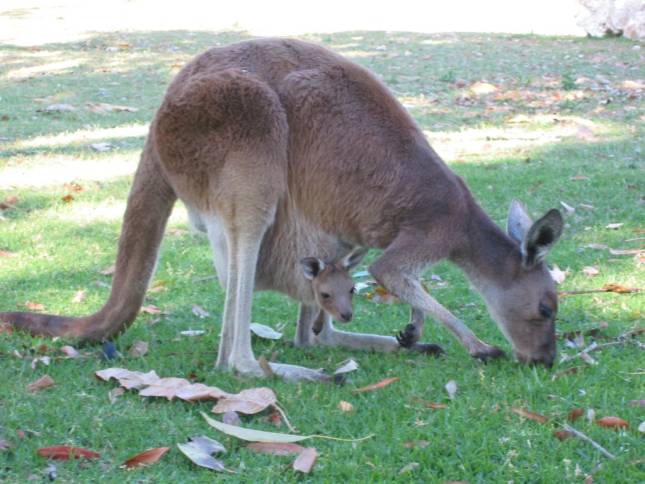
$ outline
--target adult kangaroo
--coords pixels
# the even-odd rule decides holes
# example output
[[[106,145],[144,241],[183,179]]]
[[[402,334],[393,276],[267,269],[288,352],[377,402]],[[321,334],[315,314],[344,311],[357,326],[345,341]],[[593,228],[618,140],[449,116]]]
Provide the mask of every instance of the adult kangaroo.
[[[381,257],[368,268],[377,281],[411,307],[411,321],[399,338],[405,346],[417,342],[425,315],[430,315],[451,330],[474,358],[498,357],[502,351],[485,343],[423,289],[418,277],[427,266],[447,258],[461,267],[483,297],[492,316],[521,361],[551,365],[556,355],[554,321],[557,309],[556,290],[543,259],[562,233],[562,216],[554,208],[533,224],[520,202],[511,203],[507,236],[481,209],[462,180],[451,171],[429,145],[418,126],[382,83],[365,69],[321,47],[296,40],[250,40],[208,50],[187,64],[172,82],[153,121],[128,200],[110,298],[96,314],[78,318],[22,313],[0,313],[0,319],[37,334],[76,336],[86,340],[103,340],[126,328],[135,319],[154,268],[159,246],[172,206],[178,197],[207,225],[216,227],[226,235],[226,295],[217,366],[249,375],[264,374],[252,352],[249,326],[257,260],[263,238],[279,216],[279,207],[287,207],[311,225],[334,236],[347,245],[384,249]],[[299,366],[273,364],[274,373],[286,377],[299,373]]]

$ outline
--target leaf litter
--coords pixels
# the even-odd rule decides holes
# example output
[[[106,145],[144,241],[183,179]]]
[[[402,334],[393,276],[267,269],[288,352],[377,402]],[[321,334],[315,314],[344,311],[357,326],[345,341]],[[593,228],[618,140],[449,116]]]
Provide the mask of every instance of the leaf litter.
[[[224,453],[227,451],[222,444],[215,440],[205,436],[198,436],[196,437],[189,437],[188,443],[178,443],[177,446],[182,453],[197,466],[206,468],[220,472],[233,472],[225,467],[223,462],[213,457],[214,454]]]
[[[128,469],[136,468],[137,467],[153,465],[157,462],[170,450],[169,447],[160,447],[158,448],[152,448],[138,454],[126,460],[121,466]]]

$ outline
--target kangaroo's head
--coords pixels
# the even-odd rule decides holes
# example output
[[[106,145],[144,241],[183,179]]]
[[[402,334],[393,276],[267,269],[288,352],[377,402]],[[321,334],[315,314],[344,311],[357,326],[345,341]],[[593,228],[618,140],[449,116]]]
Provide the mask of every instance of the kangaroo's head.
[[[519,360],[526,363],[541,363],[551,367],[556,355],[555,320],[558,308],[557,293],[554,282],[544,261],[546,255],[560,237],[563,227],[562,215],[555,208],[533,223],[521,202],[514,200],[511,205],[508,218],[507,231],[509,235],[518,245],[519,250],[505,261],[506,266],[503,271],[508,276],[503,290],[493,290],[485,297],[488,308],[501,330],[513,346],[514,352]]]
[[[310,280],[317,304],[325,311],[338,321],[345,323],[351,321],[353,314],[352,298],[355,292],[354,282],[351,277],[350,272],[362,259],[367,252],[366,248],[358,248],[341,258],[328,263],[316,257],[306,257],[300,261],[305,277]]]

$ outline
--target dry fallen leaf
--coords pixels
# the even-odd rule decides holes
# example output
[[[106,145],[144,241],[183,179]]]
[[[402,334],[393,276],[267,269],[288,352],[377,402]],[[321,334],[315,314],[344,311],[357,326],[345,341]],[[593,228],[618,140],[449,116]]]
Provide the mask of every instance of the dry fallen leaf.
[[[151,465],[159,461],[161,458],[169,449],[168,447],[162,447],[158,448],[153,448],[149,449],[126,460],[121,466],[129,469],[134,468],[141,466],[146,466]]]
[[[68,112],[75,111],[75,107],[69,104],[51,104],[53,105],[49,105],[43,109],[40,109],[36,111],[38,112],[52,113],[55,112]]]
[[[611,223],[607,225],[604,228],[612,230],[616,230],[623,226],[625,224],[621,223]]]
[[[37,452],[40,456],[45,457],[50,459],[61,460],[78,459],[82,457],[89,459],[99,458],[100,454],[91,450],[65,445],[61,445],[38,449]]]
[[[299,455],[305,448],[297,444],[293,443],[260,442],[255,442],[247,445],[246,448],[256,453],[262,453],[281,456],[290,455]]]
[[[451,400],[454,400],[457,390],[457,383],[453,380],[451,380],[447,382],[445,386],[445,390],[447,391],[448,395]]]
[[[233,411],[249,415],[264,411],[268,406],[276,404],[277,398],[275,394],[271,388],[263,387],[244,390],[235,395],[230,395],[220,399],[212,410],[213,413],[223,413]]]
[[[427,408],[434,409],[432,410],[444,409],[448,407],[446,404],[431,402],[424,402],[424,406]]]
[[[70,194],[67,194],[62,197],[61,196],[61,200],[65,203],[69,203],[73,201],[74,200],[74,196]]]
[[[220,460],[214,458],[213,454],[226,452],[224,446],[217,441],[204,436],[198,436],[196,437],[190,437],[188,443],[178,443],[177,446],[182,453],[198,466],[217,471],[228,471]]]
[[[540,414],[516,407],[512,407],[511,409],[513,413],[528,419],[533,420],[540,423],[544,423],[548,420],[546,417]]]
[[[176,397],[186,401],[216,400],[230,396],[230,394],[218,388],[219,387],[208,386],[201,383],[195,383],[181,387],[176,394]]]
[[[567,439],[571,437],[573,437],[573,435],[570,431],[564,430],[562,431],[555,431],[553,435],[557,438],[562,441]]]
[[[343,412],[351,412],[354,410],[354,406],[349,402],[341,400],[338,405],[338,408]]]
[[[595,276],[599,274],[600,273],[599,269],[593,266],[587,266],[582,269],[582,272],[589,276]]]
[[[374,391],[380,389],[393,383],[399,380],[399,377],[389,377],[391,378],[386,378],[376,383],[365,386],[360,388],[353,391],[355,393],[361,393]]]
[[[169,400],[173,400],[177,395],[181,389],[190,385],[190,383],[186,379],[173,377],[166,378],[161,378],[157,381],[139,391],[139,396],[154,397],[159,397],[166,398]]]
[[[583,416],[585,412],[584,409],[580,408],[574,408],[569,412],[568,417],[569,421],[573,422],[579,418],[579,417]]]
[[[318,454],[315,448],[305,448],[297,457],[294,462],[292,466],[295,471],[301,472],[307,474],[311,472],[315,464]]]
[[[210,317],[210,313],[199,305],[194,305],[192,308],[192,313],[202,319]]]
[[[180,332],[181,335],[186,336],[192,337],[197,336],[201,336],[205,334],[205,330],[185,330]]]
[[[78,304],[82,302],[86,297],[86,291],[84,290],[78,290],[72,299],[72,303]]]
[[[151,315],[161,314],[162,312],[163,311],[154,305],[145,305],[147,306],[142,306],[140,310],[142,313],[153,314]]]
[[[32,392],[38,391],[55,385],[54,380],[48,375],[43,375],[42,377],[27,386],[27,391]]]
[[[120,105],[116,105],[105,103],[97,103],[89,102],[85,104],[89,111],[96,113],[103,114],[111,112],[136,112],[139,110],[133,107]]]
[[[205,413],[201,412],[208,424],[220,431],[228,435],[236,437],[242,440],[253,442],[291,443],[297,442],[314,437],[313,435],[304,436],[269,432],[230,425],[217,421],[208,417]]]
[[[25,306],[31,311],[40,311],[44,310],[44,305],[42,304],[36,303],[29,301],[25,301]]]
[[[568,215],[571,215],[575,213],[575,208],[572,206],[563,201],[560,201],[560,203],[565,210]]]
[[[251,323],[250,328],[251,332],[257,336],[264,339],[274,340],[278,340],[282,338],[282,333],[279,332],[268,326],[258,323]]]
[[[144,341],[136,341],[131,347],[128,352],[130,356],[135,357],[141,357],[145,355],[148,351],[149,347],[148,343]]]
[[[621,428],[625,428],[629,427],[628,422],[618,417],[612,416],[607,416],[596,420],[596,424],[603,427],[616,429]]]
[[[339,375],[349,373],[358,370],[359,366],[357,362],[353,359],[348,359],[340,364],[338,368],[334,371],[334,375]]]
[[[102,380],[107,381],[113,378],[117,379],[121,385],[127,389],[140,389],[158,382],[160,378],[154,370],[147,373],[132,371],[120,368],[109,368],[95,372],[95,375]]]

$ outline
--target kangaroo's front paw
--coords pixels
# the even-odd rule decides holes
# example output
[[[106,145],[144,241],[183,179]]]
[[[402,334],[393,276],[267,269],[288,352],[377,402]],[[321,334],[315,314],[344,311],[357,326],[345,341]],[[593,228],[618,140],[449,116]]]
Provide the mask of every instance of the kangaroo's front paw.
[[[436,357],[442,356],[445,352],[442,347],[436,344],[422,343],[416,343],[409,349],[416,351],[418,351],[424,354]]]
[[[396,335],[396,339],[400,346],[411,350],[420,339],[420,332],[416,326],[412,324],[408,324],[405,328]]]
[[[487,345],[473,352],[471,352],[471,356],[475,358],[480,360],[485,363],[491,360],[504,357],[506,356],[503,350],[499,348],[494,346]]]

